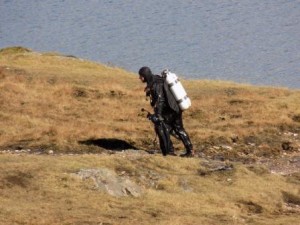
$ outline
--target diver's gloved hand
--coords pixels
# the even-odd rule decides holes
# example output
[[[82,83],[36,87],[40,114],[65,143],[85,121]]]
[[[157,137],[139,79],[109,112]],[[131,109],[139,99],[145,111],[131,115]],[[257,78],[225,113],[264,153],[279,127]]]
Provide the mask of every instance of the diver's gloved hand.
[[[157,117],[159,121],[164,121],[164,118],[159,114],[157,114]]]
[[[163,119],[161,115],[149,114],[148,113],[147,118],[153,122],[153,123],[157,123],[163,121]]]

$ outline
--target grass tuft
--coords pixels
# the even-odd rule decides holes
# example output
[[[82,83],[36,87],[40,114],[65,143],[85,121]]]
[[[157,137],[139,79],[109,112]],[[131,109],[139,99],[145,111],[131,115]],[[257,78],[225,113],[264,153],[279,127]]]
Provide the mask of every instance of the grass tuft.
[[[13,54],[24,53],[31,52],[31,50],[27,48],[20,46],[16,46],[14,47],[9,47],[1,49],[0,50],[0,54]]]

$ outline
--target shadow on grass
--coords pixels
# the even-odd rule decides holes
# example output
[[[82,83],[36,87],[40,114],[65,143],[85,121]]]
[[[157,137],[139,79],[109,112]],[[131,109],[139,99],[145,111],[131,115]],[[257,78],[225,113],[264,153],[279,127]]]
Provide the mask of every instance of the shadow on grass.
[[[91,146],[91,145],[100,147],[108,150],[119,151],[131,149],[132,150],[137,150],[137,148],[127,142],[123,140],[111,138],[102,138],[100,139],[90,139],[82,141],[79,141],[80,144]]]

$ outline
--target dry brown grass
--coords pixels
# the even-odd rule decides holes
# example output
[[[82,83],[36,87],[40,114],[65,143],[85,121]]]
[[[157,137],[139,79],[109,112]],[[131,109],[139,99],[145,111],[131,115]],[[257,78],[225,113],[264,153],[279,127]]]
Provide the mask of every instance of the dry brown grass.
[[[88,147],[78,144],[78,141],[91,139],[114,138],[124,140],[142,149],[152,148],[152,141],[154,137],[151,125],[140,112],[141,107],[148,107],[149,103],[145,101],[142,85],[136,75],[120,69],[94,63],[72,57],[68,57],[53,53],[37,53],[20,47],[4,49],[0,51],[0,90],[1,111],[0,146],[4,148],[31,148],[54,149],[58,151],[82,151]],[[184,114],[185,127],[190,134],[196,150],[210,152],[211,146],[224,144],[232,146],[232,137],[238,137],[238,144],[243,144],[248,137],[256,137],[258,145],[264,143],[277,151],[286,138],[281,135],[285,132],[299,133],[299,119],[300,92],[286,89],[263,87],[256,87],[226,82],[201,80],[197,81],[189,81],[185,80],[184,84],[192,100],[193,107]],[[177,149],[182,149],[182,145],[175,141]],[[235,151],[243,151],[242,147],[235,146]]]
[[[0,145],[4,147],[17,146],[24,148],[38,147],[43,148],[53,148],[61,151],[72,150],[79,151],[84,147],[78,145],[78,141],[93,138],[116,138],[128,141],[140,148],[150,148],[142,143],[149,143],[153,137],[151,125],[140,114],[139,109],[148,105],[143,95],[143,88],[136,75],[117,68],[113,68],[75,58],[46,53],[42,54],[19,48],[2,49],[0,56],[1,76],[1,117],[3,122],[1,129]],[[230,143],[232,136],[238,136],[241,143],[246,136],[258,136],[264,143],[268,137],[286,131],[299,131],[299,123],[292,119],[300,115],[299,106],[299,91],[291,91],[286,89],[257,87],[214,81],[204,81],[183,81],[193,102],[193,107],[185,113],[185,126],[191,136],[196,149],[203,150],[203,144],[208,143],[218,145],[219,140]],[[280,142],[276,143],[271,142],[272,148],[280,148]]]
[[[76,143],[80,140],[95,137],[117,137],[122,139],[135,129],[133,123],[137,122],[134,101],[138,91],[137,80],[124,71],[77,59],[54,55],[42,55],[30,52],[9,55],[1,54],[1,100],[2,106],[1,117],[10,119],[3,119],[1,146],[17,145],[21,142],[22,147],[48,147],[62,150],[67,147],[77,150],[81,147]]]
[[[298,224],[300,212],[287,209],[287,204],[299,205],[299,178],[295,177],[285,177],[269,173],[264,167],[250,166],[235,163],[233,171],[209,173],[201,166],[202,158],[184,159],[177,157],[163,157],[159,155],[144,155],[137,158],[126,154],[74,155],[59,155],[59,153],[78,152],[106,152],[105,148],[98,145],[87,145],[87,141],[103,139],[116,139],[125,141],[140,149],[153,149],[153,127],[139,110],[144,107],[150,109],[143,93],[143,86],[138,79],[137,75],[118,68],[114,68],[72,57],[62,56],[56,53],[37,53],[21,47],[0,50],[0,150],[10,149],[53,150],[58,155],[10,154],[0,154],[0,224],[164,224],[257,224]],[[184,113],[185,128],[189,132],[197,153],[203,152],[207,158],[216,158],[247,161],[261,156],[272,157],[282,155],[282,142],[291,142],[291,147],[287,152],[297,152],[299,147],[300,107],[300,92],[281,88],[257,87],[226,82],[201,80],[197,81],[183,80],[184,84],[192,101],[192,108]],[[124,171],[136,182],[148,171],[154,172],[162,177],[155,186],[147,187],[144,195],[139,198],[117,198],[95,190],[92,183],[82,181],[71,175],[83,168],[104,168],[118,171]],[[176,151],[180,151],[183,147],[181,143],[175,140]]]
[[[92,155],[62,156],[7,155],[1,154],[0,197],[1,202],[0,211],[0,224],[114,224],[238,224],[281,224],[283,220],[287,224],[296,224],[299,219],[299,214],[286,210],[287,201],[299,198],[299,186],[287,181],[283,177],[271,175],[267,170],[255,167],[249,168],[238,164],[234,164],[234,170],[226,172],[218,172],[201,176],[198,171],[201,167],[199,159],[179,159],[175,157],[167,158],[160,156],[146,156],[139,158],[121,154],[96,156]],[[119,171],[124,171],[133,179],[137,179],[147,171],[155,172],[161,177],[156,186],[147,189],[142,196],[137,198],[127,197],[113,197],[94,188],[93,182],[84,182],[71,175],[82,168],[103,168],[103,167]]]

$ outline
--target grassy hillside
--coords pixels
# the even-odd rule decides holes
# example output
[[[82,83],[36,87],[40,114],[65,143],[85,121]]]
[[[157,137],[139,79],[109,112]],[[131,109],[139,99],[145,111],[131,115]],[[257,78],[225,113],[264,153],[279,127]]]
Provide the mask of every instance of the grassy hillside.
[[[178,157],[163,157],[159,155],[149,155],[143,156],[120,153],[112,155],[79,155],[75,156],[19,155],[0,155],[0,194],[0,224],[49,224],[53,225],[86,224],[92,225],[105,224],[173,224],[177,225],[186,224],[201,224],[205,225],[220,224],[235,224],[276,225],[283,224],[294,225],[298,223],[300,218],[299,207],[300,202],[299,177],[293,176],[284,177],[272,174],[261,166],[252,166],[247,167],[240,164],[234,164],[233,170],[208,173],[208,169],[202,166],[201,160],[196,158],[190,159],[182,159]],[[91,179],[84,181],[71,175],[83,168],[104,168],[115,170],[121,176],[129,177],[145,189],[145,193],[139,197],[115,197],[98,190]]]
[[[287,157],[286,165],[299,165],[300,133],[300,91],[281,88],[257,87],[226,82],[201,80],[183,80],[184,85],[192,101],[192,107],[184,113],[184,124],[195,147],[197,157],[188,159],[177,157],[163,157],[159,154],[147,154],[144,150],[158,150],[157,146],[153,144],[154,134],[153,127],[142,112],[141,107],[151,110],[143,92],[144,87],[137,75],[124,70],[80,59],[73,56],[64,56],[57,53],[38,53],[22,47],[13,47],[0,50],[0,215],[0,224],[179,224],[292,224],[297,224],[300,218],[300,210],[299,167],[283,176],[272,172],[266,162]],[[92,179],[83,180],[73,175],[87,168],[106,168],[116,172],[118,176],[125,177],[140,185],[144,191],[141,197],[115,197],[97,189]],[[183,150],[182,144],[174,139],[177,154]],[[216,166],[210,167],[215,163],[223,163],[229,170]],[[123,149],[140,149],[141,151],[119,151]]]
[[[0,53],[0,100],[1,104],[0,117],[1,121],[0,136],[0,149],[52,149],[56,151],[102,151],[101,146],[94,146],[83,144],[90,140],[107,139],[117,139],[125,141],[140,149],[154,148],[152,143],[154,136],[152,126],[139,110],[144,107],[150,110],[149,103],[145,99],[143,87],[136,74],[129,73],[119,68],[114,68],[75,58],[63,56],[53,53],[37,53],[21,47],[2,49]],[[222,157],[235,157],[237,153],[249,155],[269,155],[278,154],[282,149],[282,143],[290,143],[290,149],[297,149],[298,139],[294,134],[298,134],[300,129],[300,91],[292,91],[287,89],[256,87],[216,81],[199,80],[201,81],[183,81],[193,105],[191,109],[184,113],[184,124],[191,137],[196,151],[212,155],[218,154]],[[182,150],[182,145],[176,142],[177,150]],[[223,152],[222,146],[227,146]]]

